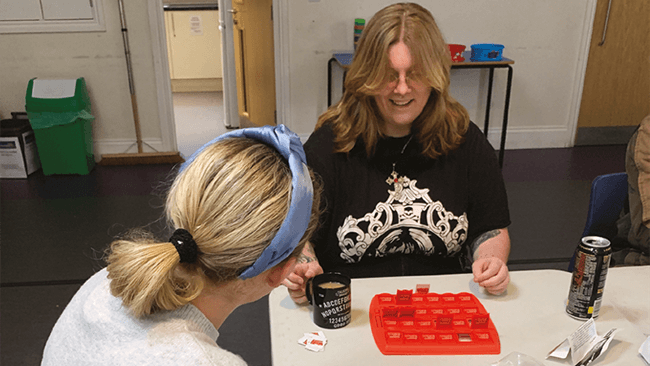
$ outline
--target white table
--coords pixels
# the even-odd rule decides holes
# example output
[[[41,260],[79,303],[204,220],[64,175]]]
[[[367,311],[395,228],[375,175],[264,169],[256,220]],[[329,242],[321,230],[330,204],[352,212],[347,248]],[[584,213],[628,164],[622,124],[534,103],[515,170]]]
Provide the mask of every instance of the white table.
[[[269,300],[273,365],[279,366],[300,365],[356,365],[449,365],[486,366],[499,360],[512,352],[523,353],[548,366],[571,364],[568,360],[545,359],[547,354],[583,323],[568,316],[564,310],[572,273],[557,270],[511,271],[511,282],[505,294],[500,296],[490,295],[472,281],[472,274],[464,274],[437,276],[396,277],[361,279],[352,279],[352,322],[342,329],[332,330],[322,329],[311,322],[310,306],[296,306],[289,297],[286,288],[280,286],[270,293]],[[386,292],[394,294],[397,289],[415,289],[417,284],[430,284],[430,292],[443,293],[471,292],[478,298],[490,314],[500,336],[501,355],[423,356],[383,356],[376,346],[371,331],[368,316],[370,302],[375,294]],[[591,365],[646,365],[638,354],[639,347],[650,333],[650,266],[611,268],[606,281],[603,302],[596,324],[598,334],[602,335],[614,326],[619,329],[605,355]],[[296,342],[304,333],[322,330],[329,340],[324,352],[310,352]]]

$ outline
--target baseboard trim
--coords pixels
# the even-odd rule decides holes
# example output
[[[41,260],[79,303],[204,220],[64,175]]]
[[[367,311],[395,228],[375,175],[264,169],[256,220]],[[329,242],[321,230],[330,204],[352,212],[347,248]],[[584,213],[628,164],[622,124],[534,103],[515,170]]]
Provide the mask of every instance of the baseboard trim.
[[[208,92],[223,91],[223,78],[210,78],[208,79],[171,79],[171,84],[172,92]]]
[[[578,128],[576,136],[575,146],[604,145],[627,144],[637,127],[638,126],[614,126],[612,127],[586,127]]]
[[[134,153],[138,153],[137,144],[135,139],[105,139],[103,140],[98,140],[94,141],[94,157],[96,162],[101,161],[101,156],[105,154],[113,154]],[[166,152],[163,143],[162,139],[158,138],[159,139],[143,139],[143,152]]]
[[[563,148],[573,146],[569,138],[570,134],[566,126],[550,126],[548,127],[512,127],[507,129],[505,149],[509,150],[514,149],[527,149],[550,148]],[[500,126],[493,126],[488,133],[488,139],[494,148],[498,150],[500,146],[501,136],[501,131]]]
[[[4,288],[15,287],[22,287],[45,286],[70,285],[83,285],[88,279],[78,279],[76,280],[62,280],[40,281],[18,282],[11,282],[1,283],[0,287]]]

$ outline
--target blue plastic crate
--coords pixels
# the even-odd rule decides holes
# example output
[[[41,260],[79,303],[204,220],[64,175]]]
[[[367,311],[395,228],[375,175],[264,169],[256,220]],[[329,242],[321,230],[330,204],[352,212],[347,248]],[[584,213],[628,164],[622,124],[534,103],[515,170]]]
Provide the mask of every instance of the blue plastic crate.
[[[475,44],[471,46],[471,55],[470,59],[473,61],[502,61],[502,53],[505,46],[498,44]]]

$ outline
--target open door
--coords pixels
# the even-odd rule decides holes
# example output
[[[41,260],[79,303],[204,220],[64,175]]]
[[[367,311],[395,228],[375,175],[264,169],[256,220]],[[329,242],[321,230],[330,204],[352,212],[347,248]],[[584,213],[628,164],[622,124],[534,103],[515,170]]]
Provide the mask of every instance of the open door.
[[[224,122],[227,128],[239,128],[239,121],[237,97],[235,92],[237,88],[236,83],[236,76],[234,54],[234,44],[233,39],[234,29],[231,16],[232,8],[231,0],[218,0],[219,14],[219,30],[221,31],[223,78],[223,84]]]
[[[239,123],[240,127],[246,127],[270,125],[276,125],[275,67],[274,62],[274,44],[272,10],[272,0],[232,0],[232,17],[238,105]]]

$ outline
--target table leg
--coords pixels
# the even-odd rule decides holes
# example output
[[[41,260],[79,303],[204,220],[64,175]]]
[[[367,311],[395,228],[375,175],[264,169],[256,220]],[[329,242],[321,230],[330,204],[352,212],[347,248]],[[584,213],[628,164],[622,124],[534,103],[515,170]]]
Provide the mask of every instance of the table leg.
[[[489,79],[488,88],[486,111],[484,123],[484,133],[487,137],[489,125],[490,112],[491,104],[492,91],[494,74],[494,68],[490,66],[489,71]]]
[[[333,56],[328,62],[328,71],[327,96],[327,106],[329,107],[331,104],[331,92],[332,86],[331,88],[332,76],[332,63],[336,61],[336,60]]]
[[[499,155],[499,163],[501,167],[503,167],[503,163],[505,144],[506,135],[509,109],[511,90],[513,72],[513,68],[508,65],[508,74],[506,94],[503,119],[502,129],[501,136],[501,141]]]

